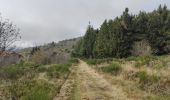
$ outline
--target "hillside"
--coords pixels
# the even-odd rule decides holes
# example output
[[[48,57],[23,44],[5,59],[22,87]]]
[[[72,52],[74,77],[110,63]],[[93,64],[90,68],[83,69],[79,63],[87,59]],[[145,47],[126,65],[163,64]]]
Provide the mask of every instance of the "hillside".
[[[41,62],[47,63],[47,64],[51,62],[56,63],[64,63],[68,61],[71,57],[71,53],[74,49],[74,47],[81,38],[82,37],[78,37],[78,38],[63,40],[64,41],[60,41],[57,43],[53,42],[39,46],[28,48],[23,49],[18,52],[20,53],[25,57],[23,58],[29,61],[32,61],[35,55],[37,58],[37,56],[42,57],[40,56],[44,57]]]
[[[80,37],[76,38],[70,39],[60,41],[56,43],[57,42],[53,42],[38,46],[36,46],[43,50],[47,50],[52,48],[58,50],[65,52],[71,52],[73,49],[74,45],[78,44],[76,43],[82,38]],[[31,47],[29,48],[25,48],[19,51],[22,53],[25,52],[31,52],[31,50],[35,47]]]
[[[56,48],[65,50],[65,51],[69,52],[73,51],[74,47],[78,42],[78,40],[79,42],[82,37],[78,37],[80,38],[69,39],[61,41],[60,40],[57,44],[56,42],[56,46],[55,44]]]

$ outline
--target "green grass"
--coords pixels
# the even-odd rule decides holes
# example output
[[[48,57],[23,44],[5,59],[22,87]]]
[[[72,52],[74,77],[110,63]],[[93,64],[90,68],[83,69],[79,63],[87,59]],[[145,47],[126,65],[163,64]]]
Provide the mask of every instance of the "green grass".
[[[47,70],[46,66],[41,66],[37,67],[37,72],[46,72]]]
[[[127,58],[124,60],[129,61],[139,61],[148,62],[153,60],[157,60],[159,58],[156,56],[140,56],[136,57],[132,56]]]
[[[69,61],[69,63],[75,64],[79,63],[79,60],[75,58],[71,58]]]
[[[12,84],[12,85],[8,87],[8,91],[15,100],[52,100],[56,93],[57,88],[55,86],[44,81],[28,80],[24,80],[22,81],[18,81]]]
[[[16,80],[22,77],[27,74],[31,74],[36,73],[34,74],[47,71],[48,73],[48,75],[53,76],[59,76],[57,75],[62,74],[69,73],[69,68],[72,64],[76,64],[78,63],[78,59],[70,59],[68,63],[66,64],[51,65],[49,68],[46,68],[45,65],[38,65],[31,62],[26,62],[22,60],[21,59],[20,63],[7,66],[0,68],[0,78],[6,80]]]
[[[121,69],[122,69],[120,64],[118,63],[112,63],[111,65],[107,66],[105,66],[101,68],[103,72],[115,74],[118,74],[119,71],[120,73]]]
[[[148,66],[151,61],[159,60],[158,59],[158,57],[156,56],[147,56],[135,57],[131,56],[133,57],[129,57],[124,60],[129,61],[135,61],[135,67],[137,67],[138,68],[143,66],[146,65]]]
[[[165,68],[163,69],[167,68],[168,65],[169,67],[168,63],[170,62],[169,58],[170,60],[169,56],[165,55],[163,56],[150,56],[136,57],[129,57],[124,60],[129,61],[135,61],[135,67],[138,68],[145,66],[147,67],[151,67],[156,69],[160,69]]]
[[[166,96],[162,96],[154,95],[156,96],[151,96],[146,98],[146,100],[170,100],[170,96],[166,95],[168,96],[164,95]]]
[[[106,59],[88,59],[86,60],[87,64],[91,65],[95,65],[107,62],[108,63],[112,61],[114,59],[108,58]]]
[[[4,86],[1,89],[0,87],[0,91],[3,91],[3,97],[4,95],[6,100],[12,99],[17,100],[52,100],[54,96],[58,93],[60,88],[61,88],[61,84],[52,84],[49,82],[45,80],[43,80],[37,79],[38,75],[43,72],[47,73],[47,76],[49,76],[47,80],[54,81],[49,79],[54,78],[60,78],[61,80],[65,80],[68,76],[70,72],[70,66],[71,68],[72,64],[76,64],[78,63],[78,59],[70,59],[67,64],[63,64],[47,65],[41,65],[30,62],[20,61],[20,63],[7,66],[0,68],[0,85]],[[4,82],[7,82],[7,84],[5,83],[4,85]]]
[[[140,82],[141,83],[145,84],[149,83],[152,84],[158,82],[160,79],[161,78],[157,75],[153,75],[155,74],[150,75],[145,71],[140,71],[136,73],[136,77],[139,78]]]
[[[0,67],[0,78],[4,79],[5,80],[16,80],[22,77],[27,74],[35,73],[36,69],[40,66],[33,63],[21,61],[20,63],[16,64],[14,64],[2,67],[1,69]]]
[[[7,66],[0,69],[0,77],[4,79],[9,79],[14,80],[20,77],[24,74],[24,70],[22,68],[15,65],[10,65],[12,66]]]
[[[64,74],[67,74],[71,71],[69,69],[71,65],[69,64],[59,64],[57,65],[52,65],[48,68],[47,73],[47,75],[51,78],[57,78]]]

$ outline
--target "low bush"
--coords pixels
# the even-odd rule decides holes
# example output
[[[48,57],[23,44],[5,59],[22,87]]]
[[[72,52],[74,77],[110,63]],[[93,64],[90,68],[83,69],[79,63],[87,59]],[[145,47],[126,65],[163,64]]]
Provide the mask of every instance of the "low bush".
[[[69,67],[70,69],[71,64],[60,64],[56,65],[51,65],[47,70],[47,75],[51,78],[58,78],[60,75],[67,74],[70,72]]]
[[[5,80],[15,80],[20,78],[28,74],[33,77],[35,75],[32,75],[36,73],[35,72],[39,67],[40,66],[30,62],[21,61],[20,63],[7,66],[0,68],[0,78],[1,78]]]
[[[95,59],[89,59],[85,62],[88,62],[86,63],[90,65],[94,65],[98,64],[97,60]]]
[[[114,59],[108,58],[104,59],[88,59],[86,60],[87,64],[91,65],[95,65],[107,62],[108,63],[112,61]]]
[[[137,72],[136,75],[139,79],[141,83],[142,81],[143,83],[148,81],[148,75],[146,71],[139,71],[141,72]]]
[[[157,57],[153,56],[145,56],[141,57],[132,57],[128,58],[128,62],[130,60],[131,61],[135,61],[136,63],[135,62],[135,67],[141,67],[145,65],[149,65],[150,62],[153,61],[157,60]]]
[[[136,77],[139,78],[140,83],[148,84],[152,84],[158,82],[160,79],[160,77],[156,75],[152,74],[153,75],[149,75],[146,71],[141,71],[136,73]]]
[[[19,67],[16,65],[9,65],[11,66],[7,66],[0,69],[0,77],[4,79],[9,79],[14,80],[20,77],[24,74],[24,72],[23,68]]]
[[[37,69],[38,72],[44,72],[48,69],[44,66],[39,66]]]
[[[138,59],[138,57],[132,56],[128,57],[124,60],[129,61],[137,61]]]
[[[48,61],[49,59],[47,55],[45,55],[45,52],[41,50],[40,50],[31,55],[33,54],[31,59],[32,62],[36,63],[36,64],[48,64],[50,62]],[[47,60],[48,59],[48,60]]]
[[[75,58],[71,58],[69,61],[69,63],[75,64],[79,63],[79,60]]]
[[[52,85],[48,83],[42,81],[40,82],[36,82],[34,86],[34,88],[33,86],[29,92],[31,92],[22,98],[25,100],[52,100],[55,95],[56,92],[54,91],[56,91],[54,85]]]
[[[122,69],[120,64],[118,63],[112,63],[112,64],[108,66],[102,67],[101,68],[103,72],[115,74],[115,75],[119,73],[118,72],[122,71],[120,70]]]
[[[139,68],[145,65],[146,64],[141,61],[136,61],[134,66],[137,68]]]
[[[8,91],[11,95],[11,98],[15,100],[52,100],[55,94],[56,94],[56,89],[55,91],[56,87],[55,86],[44,81],[27,80],[26,80],[22,80],[24,81],[18,81],[14,83],[10,86],[8,87]]]
[[[136,56],[131,56],[127,58],[124,60],[129,61],[143,61],[148,62],[153,60],[157,60],[157,57],[155,56],[140,56],[134,57]]]

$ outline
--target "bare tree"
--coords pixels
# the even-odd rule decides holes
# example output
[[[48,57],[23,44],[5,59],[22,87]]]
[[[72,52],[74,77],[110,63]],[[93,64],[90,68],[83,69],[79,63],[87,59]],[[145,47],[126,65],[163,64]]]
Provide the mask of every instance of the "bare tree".
[[[2,52],[6,50],[15,42],[21,38],[19,31],[19,29],[14,25],[13,24],[13,23],[8,20],[3,20],[3,19],[0,15],[0,51],[2,51]]]

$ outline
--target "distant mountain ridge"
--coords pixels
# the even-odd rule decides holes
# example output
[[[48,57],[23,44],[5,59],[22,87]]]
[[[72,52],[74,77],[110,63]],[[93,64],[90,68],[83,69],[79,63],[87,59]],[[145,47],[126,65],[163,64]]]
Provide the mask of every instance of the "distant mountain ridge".
[[[42,50],[48,51],[46,50],[52,49],[59,52],[59,51],[62,52],[71,53],[71,52],[74,48],[74,47],[77,43],[82,37],[78,37],[76,38],[63,40],[56,43],[57,42],[53,42],[49,43],[39,46],[36,47],[38,47]],[[27,47],[29,48],[20,49],[20,51],[21,53],[26,52],[28,53],[32,51],[31,50],[35,47]]]

